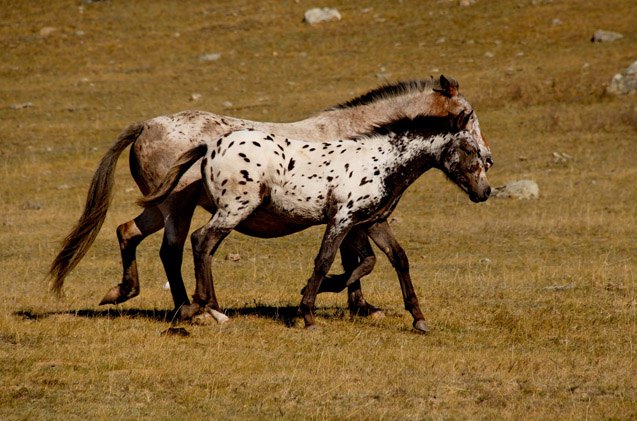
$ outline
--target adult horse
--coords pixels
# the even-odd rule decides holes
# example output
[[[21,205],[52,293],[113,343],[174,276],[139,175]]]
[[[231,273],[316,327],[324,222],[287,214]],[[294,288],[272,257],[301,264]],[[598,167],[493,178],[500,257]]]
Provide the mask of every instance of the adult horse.
[[[381,87],[345,103],[335,106],[307,119],[291,123],[265,123],[226,117],[199,111],[189,111],[154,118],[128,127],[103,157],[91,181],[83,214],[65,240],[49,271],[52,289],[59,293],[68,274],[81,260],[95,239],[103,223],[111,200],[114,181],[114,171],[120,154],[131,144],[130,171],[143,194],[147,194],[156,188],[172,164],[181,153],[196,144],[204,143],[234,130],[250,128],[270,133],[313,141],[353,137],[370,131],[377,122],[389,120],[398,116],[413,117],[417,115],[443,116],[473,111],[471,105],[458,91],[459,87],[456,81],[441,76],[438,80],[434,79],[404,82]],[[117,226],[117,235],[122,257],[123,274],[121,283],[108,291],[100,304],[114,304],[121,303],[139,294],[140,288],[136,260],[136,248],[145,237],[165,227],[160,255],[170,286],[176,310],[189,302],[181,274],[184,245],[194,210],[198,204],[214,213],[214,208],[202,191],[200,172],[193,170],[181,178],[180,183],[166,200],[159,206],[147,208],[133,220]],[[374,312],[374,307],[365,302],[357,279],[372,270],[374,255],[366,239],[362,238],[353,243],[346,239],[343,243],[342,252],[346,275],[338,279],[349,281],[348,300],[351,311]],[[492,163],[489,147],[481,132],[478,120],[474,112],[467,126],[479,144],[486,168]],[[328,282],[323,282],[325,290],[338,290],[340,286],[330,289]]]
[[[406,309],[412,313],[414,329],[425,334],[428,330],[410,279],[407,258],[395,238],[388,239],[381,226],[391,214],[405,190],[422,174],[432,168],[440,169],[475,202],[486,201],[491,191],[478,143],[466,128],[470,116],[461,112],[458,116],[401,118],[378,126],[368,135],[354,139],[328,141],[317,144],[261,132],[242,130],[196,146],[182,155],[156,191],[139,201],[141,205],[152,208],[161,204],[178,184],[181,177],[197,162],[201,161],[200,169],[203,183],[215,210],[209,222],[194,232],[192,238],[197,284],[192,304],[184,306],[182,314],[190,317],[202,312],[209,312],[215,317],[222,315],[214,289],[211,264],[213,255],[225,237],[234,229],[256,236],[272,236],[271,224],[277,225],[277,236],[287,235],[320,224],[327,224],[312,276],[307,283],[299,309],[307,328],[314,325],[313,308],[320,284],[327,273],[343,240],[353,230],[365,232],[387,253],[398,273]]]

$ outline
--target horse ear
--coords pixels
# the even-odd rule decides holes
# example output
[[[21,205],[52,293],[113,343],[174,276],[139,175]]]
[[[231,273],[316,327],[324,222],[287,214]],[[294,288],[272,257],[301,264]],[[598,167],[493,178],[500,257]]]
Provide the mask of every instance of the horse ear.
[[[441,75],[439,81],[440,89],[433,89],[434,91],[439,93],[449,98],[458,95],[458,84],[455,80],[451,79],[447,79],[444,75]]]
[[[460,114],[459,117],[458,126],[458,130],[465,130],[474,112],[472,111],[466,114],[463,110]]]
[[[462,127],[464,116],[464,111],[461,111],[460,113],[456,115],[450,114],[449,115],[452,132],[457,132],[462,130],[464,128]]]

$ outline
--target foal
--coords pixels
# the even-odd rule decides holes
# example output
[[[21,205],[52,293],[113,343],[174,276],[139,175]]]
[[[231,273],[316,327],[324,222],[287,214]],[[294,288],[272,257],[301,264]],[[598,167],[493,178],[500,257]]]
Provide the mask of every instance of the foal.
[[[429,168],[438,168],[468,194],[472,201],[479,202],[488,199],[490,189],[478,143],[465,127],[472,114],[461,113],[457,116],[403,118],[375,128],[373,134],[349,140],[312,143],[256,131],[235,131],[217,140],[196,146],[182,155],[155,192],[139,201],[145,207],[157,206],[171,193],[184,173],[201,158],[202,178],[207,192],[216,209],[210,221],[191,235],[197,284],[192,304],[182,310],[182,316],[192,316],[206,307],[218,312],[220,308],[215,295],[211,269],[212,256],[224,238],[235,228],[243,232],[258,231],[261,221],[279,221],[282,236],[319,224],[327,224],[312,276],[307,283],[299,309],[307,328],[314,325],[313,307],[321,282],[327,273],[342,241],[353,230],[368,234],[389,257],[398,273],[406,309],[412,314],[416,331],[424,332],[428,330],[410,279],[406,256],[391,234],[377,227],[388,219],[406,188]]]

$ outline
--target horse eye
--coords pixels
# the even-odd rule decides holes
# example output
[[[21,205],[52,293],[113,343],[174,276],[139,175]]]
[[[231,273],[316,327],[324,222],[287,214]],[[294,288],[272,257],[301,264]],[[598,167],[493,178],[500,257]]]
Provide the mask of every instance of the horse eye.
[[[471,150],[465,150],[465,152],[467,156],[471,156],[473,155],[473,151]]]

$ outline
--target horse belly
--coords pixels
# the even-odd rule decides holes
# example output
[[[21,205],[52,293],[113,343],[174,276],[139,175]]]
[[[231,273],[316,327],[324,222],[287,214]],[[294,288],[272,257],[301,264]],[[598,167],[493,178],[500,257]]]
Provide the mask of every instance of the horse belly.
[[[271,212],[266,209],[259,208],[252,213],[248,218],[240,223],[235,229],[244,234],[261,238],[272,238],[286,236],[303,230],[315,224],[308,221],[303,221],[293,220],[276,213]]]

